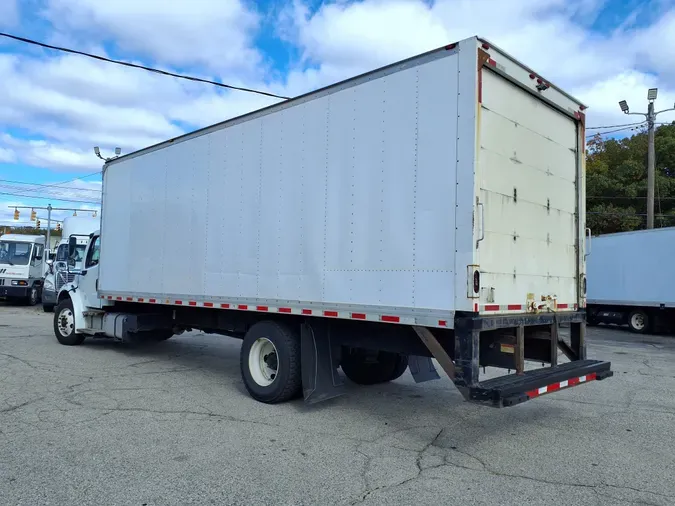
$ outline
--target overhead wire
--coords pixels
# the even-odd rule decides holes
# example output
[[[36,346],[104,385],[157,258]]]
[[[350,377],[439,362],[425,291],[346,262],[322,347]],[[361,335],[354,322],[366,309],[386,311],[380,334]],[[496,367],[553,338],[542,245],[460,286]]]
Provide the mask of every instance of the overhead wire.
[[[239,91],[267,96],[284,100],[291,99],[289,97],[250,88],[231,85],[210,80],[176,73],[162,70],[142,65],[109,58],[94,54],[59,46],[55,46],[27,38],[18,36],[3,32],[0,32],[0,36],[44,48],[53,50],[82,56],[113,64],[140,69],[159,74],[176,78],[213,85],[219,87]]]
[[[0,190],[0,195],[11,196],[16,197],[29,198],[43,200],[48,200],[65,202],[76,203],[82,203],[99,205],[102,203],[99,201],[94,201],[75,199],[73,198],[52,196],[48,197],[43,197],[35,195],[31,195],[23,194],[12,192],[1,192]]]
[[[79,188],[75,188],[63,186],[59,184],[52,184],[36,183],[4,179],[0,179],[0,183],[8,183],[13,184],[28,185],[38,187],[56,188],[65,189],[70,189],[76,191],[83,191],[101,193],[101,189]],[[19,188],[20,191],[37,191],[40,189],[30,188]]]
[[[638,125],[645,122],[644,121],[640,121],[640,122],[621,124],[610,125],[600,126],[586,127],[586,130],[602,129],[609,128],[625,127],[637,125]]]
[[[589,138],[595,137],[597,135],[606,135],[623,131],[628,130],[633,130],[637,128],[637,126],[631,126],[627,127],[619,128],[613,130],[601,132],[597,132],[586,136],[587,140]],[[637,124],[637,125],[641,125],[647,122],[642,122]]]

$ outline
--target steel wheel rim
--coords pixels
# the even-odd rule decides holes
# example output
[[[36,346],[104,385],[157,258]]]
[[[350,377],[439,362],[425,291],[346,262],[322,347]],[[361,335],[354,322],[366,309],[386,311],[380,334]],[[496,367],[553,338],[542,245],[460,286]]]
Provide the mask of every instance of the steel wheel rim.
[[[270,385],[274,382],[278,375],[278,351],[272,342],[268,338],[262,337],[256,340],[251,347],[248,358],[249,369],[252,379],[259,385],[265,387]]]
[[[72,311],[68,308],[64,308],[59,314],[57,320],[57,327],[60,333],[63,337],[67,337],[71,335],[73,331],[74,327],[74,316]]]
[[[636,313],[631,316],[631,324],[635,329],[639,330],[643,330],[645,327],[645,320],[644,315],[640,313]]]

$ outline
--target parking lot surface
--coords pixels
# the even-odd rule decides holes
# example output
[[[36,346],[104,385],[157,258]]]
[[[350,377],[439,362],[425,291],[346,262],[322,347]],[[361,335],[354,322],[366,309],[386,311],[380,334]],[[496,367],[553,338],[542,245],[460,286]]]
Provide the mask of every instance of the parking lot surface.
[[[408,373],[395,382],[371,387],[349,386],[348,395],[309,408],[300,401],[271,406],[256,402],[246,395],[239,373],[239,341],[215,335],[187,334],[153,346],[131,347],[105,340],[88,340],[80,347],[59,346],[52,333],[52,316],[37,308],[0,305],[0,503],[4,505],[81,505],[290,504],[297,505],[351,504],[574,505],[675,505],[675,339],[667,336],[638,336],[616,328],[589,329],[589,358],[612,360],[615,377],[548,395],[515,407],[499,410],[466,403],[447,378],[417,385]]]

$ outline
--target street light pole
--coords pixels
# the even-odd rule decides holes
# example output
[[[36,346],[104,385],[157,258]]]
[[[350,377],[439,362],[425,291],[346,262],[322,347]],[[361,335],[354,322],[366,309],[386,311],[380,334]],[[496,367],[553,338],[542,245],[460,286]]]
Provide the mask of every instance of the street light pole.
[[[47,234],[46,238],[47,242],[46,249],[51,250],[50,235],[51,237],[51,214],[52,208],[51,204],[48,204],[47,209],[48,214],[47,219]]]
[[[648,104],[647,122],[648,130],[648,150],[647,173],[647,218],[646,229],[654,229],[655,195],[655,143],[654,139],[655,135],[655,121],[654,104],[651,100]]]
[[[648,128],[647,193],[647,219],[646,228],[650,229],[654,228],[655,188],[655,124],[656,116],[661,113],[675,110],[675,107],[654,112],[654,102],[657,98],[658,88],[652,88],[648,90],[648,113],[642,113],[630,112],[626,100],[619,101],[620,109],[626,114],[645,116]]]

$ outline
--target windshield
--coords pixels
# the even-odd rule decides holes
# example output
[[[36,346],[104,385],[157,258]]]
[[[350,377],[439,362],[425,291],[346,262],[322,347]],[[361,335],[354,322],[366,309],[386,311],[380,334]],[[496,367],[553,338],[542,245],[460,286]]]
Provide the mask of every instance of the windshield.
[[[30,261],[30,258],[32,243],[26,242],[20,242],[0,241],[0,263],[12,265],[28,265]]]
[[[67,262],[68,258],[68,244],[61,244],[58,248],[56,256],[56,262]],[[80,267],[82,260],[84,256],[84,252],[86,248],[86,244],[81,245],[77,244],[75,252],[75,262],[76,268]]]

